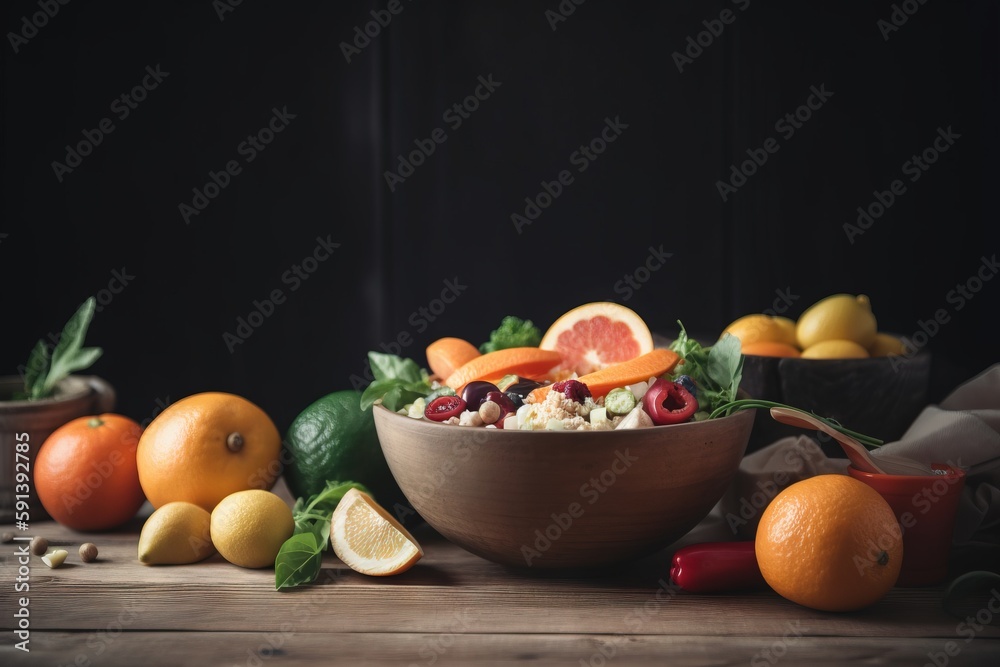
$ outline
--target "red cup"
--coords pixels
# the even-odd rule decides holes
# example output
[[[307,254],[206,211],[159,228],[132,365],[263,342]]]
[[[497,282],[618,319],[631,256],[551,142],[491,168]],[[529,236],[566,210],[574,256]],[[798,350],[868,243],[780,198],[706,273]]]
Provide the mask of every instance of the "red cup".
[[[957,508],[965,480],[965,471],[946,464],[932,464],[931,468],[940,472],[934,475],[920,476],[886,475],[861,471],[849,465],[847,469],[848,474],[875,489],[888,503],[894,512],[903,534],[903,560],[896,586],[907,587],[927,586],[939,583],[947,577],[948,565]]]

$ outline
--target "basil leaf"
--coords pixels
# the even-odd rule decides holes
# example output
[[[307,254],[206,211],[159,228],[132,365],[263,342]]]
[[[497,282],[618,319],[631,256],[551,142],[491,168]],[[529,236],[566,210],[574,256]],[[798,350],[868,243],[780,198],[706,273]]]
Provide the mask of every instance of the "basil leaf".
[[[706,347],[688,336],[682,323],[678,321],[680,332],[669,348],[682,357],[683,362],[677,366],[671,376],[675,380],[681,375],[688,375],[693,379],[698,389],[698,401],[701,410],[714,414],[718,407],[735,399],[742,377],[743,358],[739,339],[727,333],[712,346]]]
[[[398,381],[390,379],[383,379],[381,380],[376,380],[370,384],[363,392],[360,401],[360,408],[362,411],[367,410],[373,406],[376,400],[383,397],[392,389],[398,387]]]
[[[323,491],[311,497],[306,504],[306,511],[315,514],[323,516],[328,520],[344,495],[352,488],[355,488],[371,495],[367,488],[360,483],[350,482],[328,481],[326,486]]]
[[[332,516],[335,509],[349,489],[355,488],[366,493],[370,493],[364,485],[353,482],[327,481],[323,490],[307,499],[298,498],[293,507],[294,533],[281,547],[275,561],[276,590],[313,582],[321,569],[322,554],[329,546]]]
[[[320,572],[322,560],[322,553],[315,534],[309,532],[292,535],[281,547],[275,559],[275,590],[292,587],[314,581]]]
[[[418,365],[411,359],[405,359],[395,355],[371,351],[368,355],[375,381],[389,379],[400,380],[404,382],[421,382],[424,378]]]
[[[729,400],[734,400],[741,379],[743,358],[739,339],[731,334],[727,333],[711,347],[708,356],[708,361],[706,370],[709,377],[723,390],[729,392],[730,396]]]

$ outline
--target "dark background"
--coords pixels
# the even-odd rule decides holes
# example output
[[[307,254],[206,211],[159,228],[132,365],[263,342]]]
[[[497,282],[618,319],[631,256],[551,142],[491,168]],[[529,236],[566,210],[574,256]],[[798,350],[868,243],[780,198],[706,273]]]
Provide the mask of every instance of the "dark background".
[[[142,421],[166,403],[206,389],[237,392],[265,407],[282,431],[306,404],[364,374],[366,351],[410,340],[400,351],[424,364],[423,347],[448,334],[481,342],[507,313],[531,319],[543,329],[567,309],[592,300],[617,300],[635,309],[655,331],[671,337],[679,318],[693,333],[713,339],[735,317],[781,305],[793,319],[815,300],[836,292],[868,293],[881,329],[911,335],[941,307],[951,318],[928,343],[934,355],[933,400],[997,360],[995,332],[1000,281],[990,282],[958,312],[946,296],[997,252],[997,3],[928,1],[885,40],[876,22],[890,19],[892,3],[757,2],[623,3],[589,0],[552,29],[546,15],[558,2],[453,3],[402,0],[403,11],[347,63],[340,47],[387,2],[243,3],[220,16],[211,3],[69,3],[14,52],[9,35],[3,45],[3,216],[0,258],[3,298],[0,373],[15,373],[37,339],[58,331],[81,301],[107,287],[116,270],[135,277],[97,313],[86,341],[106,351],[92,370],[118,387],[120,412]],[[899,177],[908,189],[874,225],[850,243],[842,227]],[[715,185],[770,136],[781,148],[724,203]],[[392,193],[383,174],[438,127],[448,139]],[[575,181],[520,234],[510,218],[565,168]],[[177,209],[233,158],[243,169],[188,225]],[[60,183],[50,166],[108,116],[116,128]],[[276,288],[288,298],[232,354],[222,338]],[[681,74],[671,58],[726,7],[737,17]],[[914,184],[900,168],[948,126],[962,137]],[[577,173],[569,155],[599,134],[607,116],[629,126],[585,172]],[[296,117],[250,164],[237,147],[283,107]],[[788,140],[775,131],[774,122],[805,102],[813,85],[834,95]],[[157,66],[169,74],[125,120],[117,118],[110,104]],[[318,235],[342,245],[295,291],[281,277],[315,250]],[[490,74],[501,85],[455,130],[442,117]],[[629,297],[615,285],[661,246],[673,256]],[[434,320],[411,314],[432,306],[449,279],[468,287]],[[4,2],[5,36],[39,10],[35,1]]]

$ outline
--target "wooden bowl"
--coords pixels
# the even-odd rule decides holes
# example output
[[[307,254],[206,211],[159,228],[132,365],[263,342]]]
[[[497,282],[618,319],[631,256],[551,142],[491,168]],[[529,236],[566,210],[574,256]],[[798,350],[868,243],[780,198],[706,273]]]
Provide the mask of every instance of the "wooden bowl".
[[[744,454],[754,420],[754,411],[739,412],[727,418],[685,424],[618,431],[518,431],[447,425],[409,418],[376,405],[374,411],[376,428],[386,460],[403,493],[429,525],[451,541],[484,559],[519,568],[565,569],[592,568],[619,563],[646,556],[676,541],[703,519],[729,487]]]

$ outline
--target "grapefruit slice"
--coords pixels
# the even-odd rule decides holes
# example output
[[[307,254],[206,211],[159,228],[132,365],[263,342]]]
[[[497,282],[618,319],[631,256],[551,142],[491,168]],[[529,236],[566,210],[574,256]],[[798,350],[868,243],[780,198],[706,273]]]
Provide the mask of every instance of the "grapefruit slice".
[[[560,368],[582,376],[618,363],[631,360],[652,351],[654,346],[651,332],[642,318],[631,309],[613,302],[593,302],[574,308],[557,319],[550,327],[541,340],[539,348],[560,352],[563,360]]]

